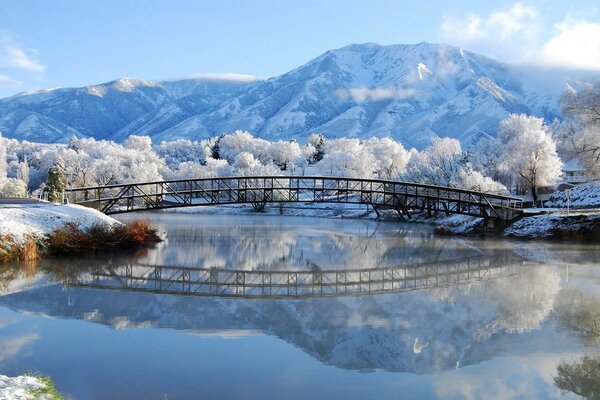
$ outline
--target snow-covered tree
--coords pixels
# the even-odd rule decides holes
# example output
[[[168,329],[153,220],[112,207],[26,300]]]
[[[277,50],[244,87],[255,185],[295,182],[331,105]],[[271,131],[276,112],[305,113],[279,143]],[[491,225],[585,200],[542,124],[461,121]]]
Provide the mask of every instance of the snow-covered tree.
[[[376,161],[371,153],[358,151],[361,147],[357,147],[357,151],[346,152],[342,150],[329,151],[317,165],[321,174],[328,176],[339,176],[359,178],[373,178],[373,172],[375,167]]]
[[[252,154],[247,152],[242,152],[237,155],[234,160],[233,167],[237,169],[252,169],[261,163],[257,160],[256,160]]]
[[[464,153],[458,140],[445,137],[444,138],[434,137],[430,145],[422,151],[414,154],[410,158],[407,167],[406,176],[408,180],[421,183],[445,186],[449,186],[457,173],[466,164],[466,154]]]
[[[128,149],[136,150],[140,152],[152,152],[152,141],[150,137],[146,136],[131,135],[123,142],[123,146]]]
[[[0,197],[11,198],[27,198],[27,185],[23,180],[14,178],[8,178],[0,183]]]
[[[308,141],[307,145],[314,149],[308,161],[313,164],[320,161],[325,155],[326,141],[323,135],[319,133],[313,133],[308,137]]]
[[[219,152],[219,158],[225,159],[231,163],[233,163],[237,155],[242,152],[247,152],[253,154],[254,157],[264,162],[270,157],[270,147],[271,143],[265,140],[256,138],[247,131],[240,131],[238,130],[231,134],[224,135],[218,140]]]
[[[588,173],[593,176],[600,177],[600,83],[578,91],[568,88],[561,97],[561,106],[563,114],[567,117],[565,123],[561,125],[558,136],[561,143],[571,155],[581,160]]]
[[[498,145],[501,150],[500,167],[504,173],[513,175],[520,181],[522,185],[530,188],[534,203],[537,203],[537,187],[551,185],[557,182],[562,173],[562,163],[556,151],[556,145],[550,133],[544,123],[543,119],[523,114],[518,115],[512,114],[500,123],[500,128],[498,136]]]
[[[450,179],[449,186],[463,189],[488,193],[493,193],[505,195],[509,194],[508,189],[502,184],[489,177],[485,176],[481,173],[470,168],[470,165],[466,165],[458,170],[458,172]]]
[[[54,163],[48,170],[48,176],[45,188],[45,190],[48,195],[48,200],[54,202],[60,201],[62,198],[62,194],[64,190],[67,186],[67,174],[61,159],[57,159]]]
[[[0,134],[0,181],[6,179],[7,175],[7,152],[6,145],[1,133]]]
[[[274,164],[278,165],[283,171],[287,170],[289,165],[302,157],[302,152],[299,145],[296,141],[280,141],[271,143],[270,150],[270,157]]]
[[[192,141],[184,139],[180,139],[172,141],[162,141],[156,149],[157,154],[160,158],[164,159],[166,164],[169,168],[174,169],[181,163],[186,162],[193,162],[199,164],[203,164],[206,157],[206,152],[210,147],[207,141]]]
[[[376,165],[374,167],[374,171],[377,176],[384,179],[395,179],[399,176],[405,173],[407,164],[409,159],[409,152],[406,151],[403,145],[389,138],[378,138],[372,137],[364,143],[364,147],[372,154],[376,161]]]

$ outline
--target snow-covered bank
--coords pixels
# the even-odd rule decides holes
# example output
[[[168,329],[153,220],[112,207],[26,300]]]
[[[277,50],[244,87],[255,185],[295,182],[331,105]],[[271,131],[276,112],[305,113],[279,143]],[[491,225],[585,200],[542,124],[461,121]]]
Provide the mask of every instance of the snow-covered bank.
[[[0,204],[0,237],[10,237],[16,243],[22,243],[29,237],[33,237],[37,239],[41,239],[55,230],[64,226],[69,223],[73,223],[84,229],[100,224],[108,226],[112,226],[121,224],[120,222],[93,209],[76,205],[63,205],[44,202],[38,203],[14,204]]]
[[[35,260],[44,256],[61,255],[82,255],[110,251],[125,251],[161,241],[162,239],[148,221],[134,220],[124,224],[95,210],[75,205],[60,205],[48,203],[38,203],[25,200],[20,202],[3,200],[0,204],[0,261],[10,261],[15,260],[28,261]]]
[[[23,375],[15,377],[9,377],[4,375],[0,375],[0,400],[31,400],[35,399],[48,400],[61,399],[62,397],[57,393],[49,379],[28,375]]]
[[[481,218],[459,215],[455,215],[435,220],[436,228],[436,233],[462,235],[475,234],[487,236],[504,236],[531,239],[547,239],[583,242],[600,242],[600,211],[590,211],[567,214],[561,211],[537,215],[525,216],[506,227],[490,228],[485,228],[485,221]]]
[[[600,212],[589,212],[569,215],[562,213],[545,214],[522,218],[511,225],[504,230],[504,234],[508,236],[534,239],[541,238],[583,241],[600,241]]]
[[[600,182],[589,182],[577,186],[572,189],[571,188],[569,205],[573,208],[600,207]],[[566,193],[562,191],[559,191],[552,194],[546,204],[547,207],[556,207],[567,208],[567,202]]]

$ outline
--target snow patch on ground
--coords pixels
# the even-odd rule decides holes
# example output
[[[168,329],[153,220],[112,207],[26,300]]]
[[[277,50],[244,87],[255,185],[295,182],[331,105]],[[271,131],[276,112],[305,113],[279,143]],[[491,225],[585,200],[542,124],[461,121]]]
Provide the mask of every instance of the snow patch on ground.
[[[553,229],[562,217],[560,215],[552,214],[541,215],[523,218],[505,229],[505,234],[512,236],[525,237],[547,237],[551,235]]]
[[[30,394],[30,391],[34,390],[45,389],[47,385],[37,377],[25,375],[14,377],[9,377],[4,375],[0,375],[0,400],[25,400],[34,399],[34,396]],[[41,395],[37,399],[49,399],[52,397]]]
[[[0,236],[11,236],[15,242],[21,243],[29,236],[40,238],[63,226],[68,223],[77,223],[82,229],[86,229],[96,224],[101,224],[112,225],[121,223],[93,209],[76,205],[65,205],[42,202],[34,204],[4,204],[0,205]]]
[[[458,234],[462,234],[470,232],[474,230],[478,227],[483,224],[484,220],[483,218],[476,217],[456,214],[441,219],[436,222],[437,225],[447,229],[454,233]]]
[[[551,237],[558,230],[571,231],[576,232],[590,226],[595,226],[600,223],[600,212],[589,212],[591,213],[573,215],[559,214],[546,214],[522,218],[505,229],[504,233],[509,236],[532,238],[544,238]]]
[[[600,207],[600,182],[590,182],[576,186],[570,191],[570,206],[574,208],[596,207]],[[549,200],[545,204],[549,207],[559,207],[566,208],[567,206],[566,194],[562,191],[557,191],[551,195]]]

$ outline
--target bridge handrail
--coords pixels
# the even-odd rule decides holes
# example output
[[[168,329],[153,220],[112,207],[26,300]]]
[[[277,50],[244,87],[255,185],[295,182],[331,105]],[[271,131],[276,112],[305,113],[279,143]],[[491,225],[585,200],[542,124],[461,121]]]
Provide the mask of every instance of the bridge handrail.
[[[467,256],[441,261],[418,262],[403,264],[396,264],[383,267],[359,268],[316,269],[278,270],[240,269],[217,266],[207,267],[195,267],[160,264],[136,263],[126,263],[111,265],[111,267],[122,267],[126,266],[148,268],[156,268],[168,270],[181,270],[203,272],[209,272],[212,270],[218,270],[219,272],[234,273],[254,274],[258,275],[267,273],[278,274],[291,274],[296,273],[303,274],[320,273],[324,274],[345,273],[379,272],[388,270],[419,269],[427,267],[452,266],[461,263],[467,263],[475,261],[479,261],[483,259],[491,263],[497,261],[502,261],[504,266],[516,262],[523,262],[522,257],[510,255],[499,256],[482,258],[481,256]]]
[[[201,178],[195,178],[151,181],[147,182],[132,182],[99,186],[95,186],[76,188],[66,188],[64,192],[69,192],[90,191],[100,189],[111,189],[135,186],[154,185],[158,184],[207,181],[224,180],[257,179],[292,179],[315,180],[342,180],[354,182],[363,182],[385,184],[403,185],[422,188],[451,191],[458,193],[480,195],[495,199],[522,202],[521,198],[493,193],[477,191],[443,186],[401,181],[386,180],[382,179],[358,178],[353,178],[329,176],[297,176],[293,175],[285,176],[278,176],[267,175],[263,176],[239,176],[223,177]],[[282,190],[289,189],[284,187]],[[251,190],[256,188],[247,188]]]

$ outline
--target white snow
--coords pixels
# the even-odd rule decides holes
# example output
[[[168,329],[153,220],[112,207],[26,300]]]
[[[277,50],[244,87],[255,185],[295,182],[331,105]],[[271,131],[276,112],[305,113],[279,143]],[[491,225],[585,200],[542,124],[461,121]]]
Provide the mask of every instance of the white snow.
[[[6,204],[0,205],[0,236],[11,236],[18,243],[23,241],[26,237],[31,235],[35,237],[40,238],[63,226],[68,223],[75,223],[85,229],[95,224],[105,224],[109,225],[120,224],[120,222],[97,211],[92,209],[76,205],[62,205],[51,203],[42,202],[38,204],[20,204],[10,205]]]
[[[576,231],[579,225],[587,223],[598,223],[600,220],[600,213],[596,212],[590,212],[583,214],[579,214],[577,220],[569,219],[576,216],[568,216],[564,213],[557,214],[557,213],[546,214],[522,218],[504,230],[505,235],[529,238],[540,238],[552,236],[554,229],[559,228],[563,229],[568,228]],[[580,218],[585,215],[584,219]]]
[[[437,220],[437,225],[441,226],[448,229],[454,233],[460,234],[469,232],[476,228],[477,226],[482,224],[484,220],[481,218],[471,216],[455,214],[444,218],[438,221]]]
[[[38,378],[33,376],[25,375],[14,377],[9,377],[4,375],[0,375],[0,400],[25,400],[34,399],[34,396],[29,393],[31,390],[42,389],[47,386]],[[43,395],[35,398],[39,399],[45,399],[50,397]]]
[[[418,63],[417,68],[420,80],[424,80],[427,76],[431,76],[432,74],[431,69],[430,71],[426,65],[422,63]]]
[[[590,182],[576,186],[570,191],[570,207],[577,208],[596,207],[600,207],[600,182]],[[549,207],[559,207],[566,208],[567,206],[566,194],[562,191],[557,191],[551,195],[549,200],[544,204]]]

